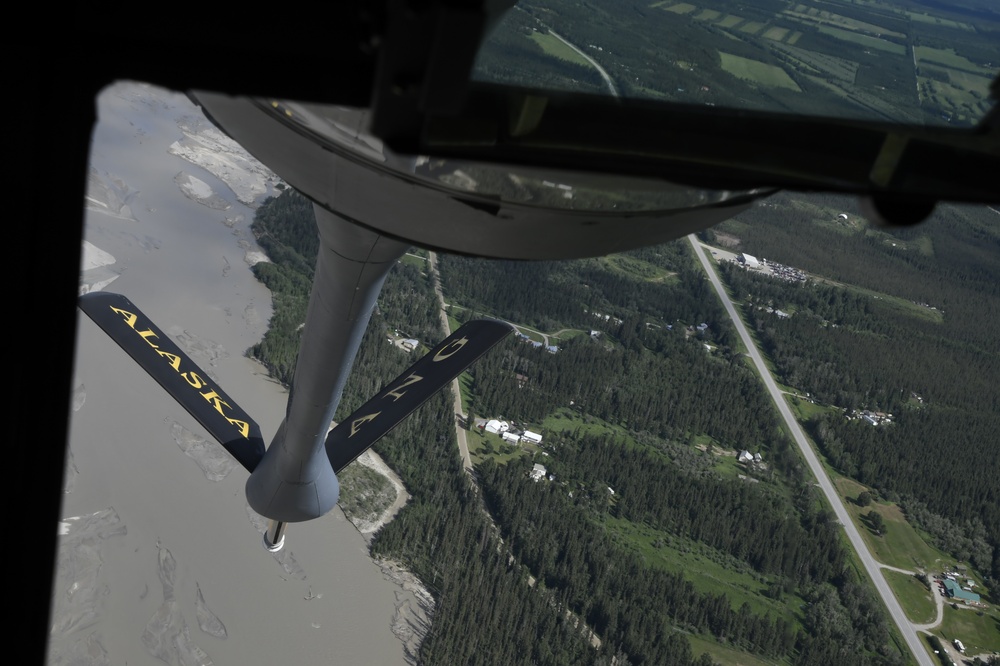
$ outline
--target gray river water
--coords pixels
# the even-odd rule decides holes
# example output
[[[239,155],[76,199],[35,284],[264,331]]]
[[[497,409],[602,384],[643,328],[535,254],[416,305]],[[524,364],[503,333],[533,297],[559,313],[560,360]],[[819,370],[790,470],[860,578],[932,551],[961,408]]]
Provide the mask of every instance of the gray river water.
[[[403,648],[391,629],[393,615],[406,594],[369,559],[363,539],[338,509],[318,521],[290,527],[281,560],[265,551],[244,497],[245,471],[203,437],[200,427],[84,315],[79,317],[68,469],[62,512],[61,538],[49,656],[50,664],[406,664]],[[85,239],[116,259],[102,270],[120,275],[104,289],[126,295],[186,350],[261,426],[267,442],[282,418],[286,395],[244,351],[262,336],[271,312],[270,293],[254,279],[244,256],[258,250],[249,229],[253,211],[213,174],[167,151],[182,136],[177,120],[198,118],[199,112],[183,95],[118,83],[101,96],[92,152],[93,178],[105,188],[94,199],[107,203],[109,191],[129,206],[116,215],[92,200],[88,206]],[[215,209],[185,195],[176,181],[178,174],[198,179],[213,189]],[[231,206],[219,211],[219,197]]]

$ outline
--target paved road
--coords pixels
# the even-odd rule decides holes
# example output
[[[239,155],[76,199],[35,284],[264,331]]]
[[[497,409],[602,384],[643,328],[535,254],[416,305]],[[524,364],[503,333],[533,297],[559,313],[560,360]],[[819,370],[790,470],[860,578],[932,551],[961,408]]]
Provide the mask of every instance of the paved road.
[[[620,96],[611,78],[603,67],[599,64],[591,57],[575,45],[564,38],[549,27],[549,33],[561,41],[588,61],[591,65],[595,67],[604,80],[609,90],[610,94],[614,97]]]
[[[880,565],[872,556],[834,487],[777,386],[758,349],[722,285],[717,273],[711,266],[697,238],[693,234],[688,236],[693,249],[739,333],[774,403],[789,429],[840,523],[844,528],[856,552],[915,659],[922,666],[934,666],[930,657],[880,571]]]
[[[446,337],[451,334],[451,330],[446,311],[440,277],[437,266],[436,252],[428,252],[430,274],[434,289],[439,301],[441,322]],[[456,433],[460,452],[465,470],[470,473],[473,469],[468,447],[465,429],[456,421]],[[454,402],[454,412],[457,419],[465,420],[466,416],[463,411],[461,401],[461,389],[457,376],[452,382],[452,390]]]

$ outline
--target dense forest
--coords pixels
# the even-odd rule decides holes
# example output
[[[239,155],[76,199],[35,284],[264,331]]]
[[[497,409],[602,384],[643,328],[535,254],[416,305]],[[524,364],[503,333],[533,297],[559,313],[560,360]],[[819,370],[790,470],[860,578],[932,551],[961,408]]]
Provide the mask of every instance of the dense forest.
[[[989,82],[996,74],[997,13],[960,8],[953,3],[934,2],[931,8],[903,0],[876,3],[840,1],[786,3],[773,0],[738,3],[727,0],[636,2],[625,0],[527,0],[508,13],[480,51],[475,70],[476,78],[511,85],[610,94],[589,57],[607,72],[618,95],[691,104],[749,108],[832,117],[852,116],[917,124],[974,124],[989,110]],[[572,43],[583,55],[571,51],[560,38]]]
[[[377,445],[377,450],[402,477],[413,499],[373,540],[372,553],[401,560],[427,584],[437,600],[433,622],[417,656],[419,663],[508,664],[710,664],[711,656],[694,656],[684,633],[700,634],[767,659],[796,663],[899,663],[902,656],[892,645],[880,605],[853,573],[834,524],[822,509],[796,454],[782,435],[760,389],[727,341],[735,340],[682,243],[631,253],[617,263],[530,264],[442,258],[441,267],[449,301],[507,317],[504,308],[520,307],[524,320],[541,325],[586,324],[602,333],[596,340],[586,335],[567,341],[557,355],[510,341],[474,365],[473,382],[477,413],[517,414],[529,424],[572,402],[578,414],[621,424],[631,442],[580,431],[547,435],[547,463],[558,481],[535,483],[526,477],[533,460],[525,455],[502,466],[486,460],[471,483],[457,456],[450,398],[440,393]],[[412,359],[383,340],[390,329],[427,332],[426,340],[438,339],[435,295],[426,274],[402,262],[390,273],[337,414],[340,419],[403,370]],[[249,350],[275,371],[294,368],[295,331],[302,316],[311,246],[298,238],[310,217],[309,206],[292,192],[265,203],[254,230],[282,259],[256,269],[275,291],[275,315],[286,332]],[[671,538],[691,541],[766,582],[770,595],[796,594],[808,605],[790,617],[762,614],[721,594],[702,591],[684,575],[654,567],[607,522],[649,525]],[[771,470],[751,482],[713,472],[691,444],[697,435],[729,447],[750,446],[767,452]],[[553,300],[526,303],[517,297],[534,289],[527,283],[490,303],[485,275],[512,286],[511,275],[540,277]],[[523,391],[511,387],[513,370],[526,370],[532,381]],[[585,626],[596,632],[601,647],[591,645]],[[592,311],[615,314],[599,323]],[[702,335],[688,325],[709,323]],[[547,309],[552,302],[573,307]],[[706,339],[717,347],[706,353]]]
[[[973,565],[996,583],[1000,580],[1000,459],[994,442],[1000,425],[1000,239],[990,210],[944,206],[928,222],[911,229],[877,230],[861,222],[852,201],[834,197],[780,195],[706,234],[717,241],[732,243],[736,237],[744,251],[830,278],[794,284],[753,274],[731,265],[722,272],[785,383],[812,395],[822,403],[840,408],[880,410],[895,415],[893,425],[875,428],[835,411],[814,418],[809,430],[828,458],[840,471],[900,501],[917,524],[938,537],[940,546]],[[768,308],[790,312],[789,318],[778,318]]]

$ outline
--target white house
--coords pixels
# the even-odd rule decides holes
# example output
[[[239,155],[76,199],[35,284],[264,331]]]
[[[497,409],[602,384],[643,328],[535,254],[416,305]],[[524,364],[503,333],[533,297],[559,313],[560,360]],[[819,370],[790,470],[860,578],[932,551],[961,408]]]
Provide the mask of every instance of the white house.
[[[542,440],[542,435],[529,431],[525,431],[521,437],[525,440],[530,442],[534,444],[540,444]]]
[[[485,431],[494,434],[499,434],[506,433],[509,428],[509,424],[506,422],[493,419],[487,422],[485,426]]]
[[[546,476],[547,472],[546,468],[543,465],[535,463],[530,473],[530,477],[536,482],[540,480]]]
[[[509,432],[502,432],[502,439],[507,442],[515,444],[519,443],[520,439],[520,436]]]
[[[749,268],[758,268],[760,264],[756,257],[745,253],[741,254],[741,261]]]

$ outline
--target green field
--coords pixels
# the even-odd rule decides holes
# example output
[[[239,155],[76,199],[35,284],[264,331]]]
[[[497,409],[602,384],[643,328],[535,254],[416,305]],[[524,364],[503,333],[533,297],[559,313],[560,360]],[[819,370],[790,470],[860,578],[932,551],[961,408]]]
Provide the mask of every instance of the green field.
[[[881,26],[861,21],[825,11],[816,12],[812,10],[807,12],[801,12],[797,10],[791,11],[786,10],[783,14],[787,17],[807,23],[821,25],[825,25],[857,32],[885,35],[904,39],[905,34],[887,29]]]
[[[721,644],[710,637],[690,634],[687,636],[693,655],[697,657],[705,653],[709,653],[715,662],[724,666],[767,666],[773,663],[748,653],[742,652],[727,645]]]
[[[933,632],[949,642],[957,638],[965,644],[967,654],[972,655],[988,652],[1000,651],[1000,613],[995,606],[979,615],[977,611],[962,608],[955,610],[946,604],[942,624]]]
[[[625,544],[642,556],[647,565],[671,572],[680,573],[701,593],[725,594],[734,610],[739,608],[745,601],[756,615],[769,613],[787,618],[797,630],[801,625],[800,609],[804,606],[804,599],[794,594],[785,594],[780,601],[762,595],[772,581],[734,558],[704,545],[644,525],[609,517],[602,524]]]
[[[505,464],[511,460],[519,457],[532,455],[536,450],[535,448],[509,444],[503,441],[499,435],[484,432],[477,429],[466,431],[466,437],[471,460],[474,466],[479,464],[487,459],[491,459],[500,464]]]
[[[686,3],[679,3],[668,7],[664,7],[665,10],[670,12],[684,15],[693,12],[698,8],[696,6]]]
[[[914,576],[883,569],[882,573],[897,599],[911,621],[920,624],[927,624],[933,622],[936,618],[936,606],[933,596],[938,592],[929,590],[927,586]]]
[[[427,265],[426,259],[409,253],[404,254],[400,260],[401,263],[415,266],[417,268],[422,272],[426,271]]]
[[[753,21],[749,21],[742,26],[738,29],[742,32],[755,35],[764,27],[764,23]]]
[[[831,477],[845,503],[847,509],[874,556],[879,562],[903,569],[933,571],[940,570],[945,563],[953,562],[954,558],[928,544],[908,521],[897,505],[886,502],[874,502],[867,507],[860,507],[854,501],[861,492],[870,489],[850,479],[831,472]],[[883,536],[875,536],[861,519],[861,515],[873,510],[881,514],[885,520],[887,528]]]
[[[966,91],[978,91],[983,99],[987,97],[991,80],[989,77],[971,73],[960,69],[948,69],[947,71],[952,85]],[[981,98],[975,98],[977,101]]]
[[[912,20],[918,22],[954,28],[969,31],[974,31],[973,27],[967,24],[951,20],[910,11],[904,13]]]
[[[805,397],[800,398],[794,395],[787,395],[786,393],[785,398],[799,422],[806,422],[816,417],[828,414],[840,414],[843,412],[839,408],[832,406],[816,404],[811,402]]]
[[[603,268],[641,280],[652,282],[677,282],[676,274],[645,261],[626,255],[619,255],[605,256],[596,260]],[[670,281],[672,277],[676,279]]]
[[[790,29],[778,27],[771,27],[764,33],[763,37],[776,41],[782,41],[786,37]]]
[[[626,429],[609,423],[596,417],[590,416],[584,417],[569,408],[562,408],[546,418],[541,425],[543,430],[551,432],[579,432],[589,435],[608,435],[621,439],[631,446],[638,446],[637,442],[633,439]]]
[[[914,46],[915,55],[919,63],[927,62],[942,65],[949,68],[961,70],[989,78],[994,74],[988,68],[981,66],[956,53],[954,49],[941,49],[923,46]]]
[[[727,15],[717,24],[723,27],[730,28],[734,27],[743,21],[743,17],[732,15]]]
[[[699,14],[693,17],[698,20],[710,20],[715,21],[721,16],[721,12],[715,10],[709,9],[703,9]]]
[[[522,327],[518,327],[518,331],[519,331],[525,335],[530,339],[537,342],[543,342],[544,344],[545,339],[542,334],[531,329],[526,328]]]
[[[899,55],[906,55],[906,46],[874,37],[853,32],[829,26],[820,26],[818,29],[820,33],[826,34],[841,40],[858,44],[865,47],[872,48]]]
[[[772,87],[789,89],[797,92],[801,92],[800,88],[790,76],[782,68],[772,65],[719,51],[722,63],[722,68],[727,72],[741,79],[753,81],[761,85]]]
[[[577,337],[589,335],[589,332],[577,329],[569,329],[561,332],[557,335],[549,335],[550,342],[563,342]]]
[[[592,67],[591,63],[579,53],[573,49],[556,37],[548,33],[532,32],[530,38],[538,44],[546,54],[551,56],[587,67]]]

